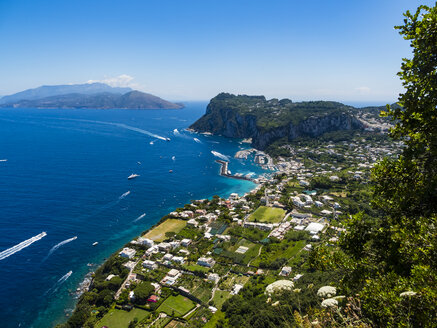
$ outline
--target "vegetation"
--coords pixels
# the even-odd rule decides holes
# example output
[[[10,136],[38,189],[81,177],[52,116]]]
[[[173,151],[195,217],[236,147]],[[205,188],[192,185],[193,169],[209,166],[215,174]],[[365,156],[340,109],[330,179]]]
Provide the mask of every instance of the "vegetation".
[[[177,219],[167,219],[156,227],[150,231],[146,233],[145,237],[150,239],[154,241],[164,241],[167,237],[166,233],[172,232],[176,233],[182,230],[186,225],[186,221]]]
[[[195,304],[192,301],[185,297],[181,295],[176,295],[178,296],[171,296],[166,299],[160,306],[157,310],[157,312],[164,312],[169,315],[174,316],[183,316],[189,311],[194,308]]]
[[[129,311],[120,310],[116,309],[111,310],[94,326],[99,328],[105,326],[112,328],[124,328],[128,327],[130,323],[136,319],[136,321],[140,321],[149,316],[151,314],[147,311],[140,309],[136,308]]]
[[[406,146],[400,157],[393,159],[385,159],[373,169],[374,194],[373,205],[383,213],[379,216],[371,218],[364,214],[356,215],[350,222],[348,231],[342,242],[342,247],[351,258],[350,271],[344,281],[352,291],[358,291],[363,303],[365,313],[377,326],[392,326],[431,327],[437,320],[437,269],[436,265],[437,245],[437,80],[436,72],[437,62],[437,7],[431,8],[422,5],[413,15],[408,11],[405,15],[404,25],[396,27],[406,40],[410,40],[414,55],[412,59],[404,59],[402,70],[399,74],[406,90],[399,98],[401,107],[388,107],[386,113],[396,124],[390,134],[395,139],[402,140]]]
[[[277,223],[281,221],[284,217],[285,216],[285,212],[283,209],[279,208],[268,207],[264,206],[260,206],[250,217],[251,221],[267,223]]]

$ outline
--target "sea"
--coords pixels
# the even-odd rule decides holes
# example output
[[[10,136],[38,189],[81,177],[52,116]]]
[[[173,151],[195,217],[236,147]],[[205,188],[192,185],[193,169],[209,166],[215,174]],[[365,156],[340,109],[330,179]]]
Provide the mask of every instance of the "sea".
[[[192,200],[210,198],[215,195],[227,197],[233,192],[243,194],[256,187],[253,182],[221,177],[216,159],[229,159],[232,173],[253,174],[254,178],[267,172],[249,160],[234,159],[235,152],[251,147],[238,140],[192,133],[184,129],[204,114],[207,104],[203,102],[190,102],[181,110],[108,110],[86,109],[0,109],[0,324],[2,328],[17,327],[51,327],[66,320],[73,310],[77,299],[74,293],[85,276],[125,244],[159,221],[161,217]],[[130,174],[139,174],[138,178],[127,180]]]

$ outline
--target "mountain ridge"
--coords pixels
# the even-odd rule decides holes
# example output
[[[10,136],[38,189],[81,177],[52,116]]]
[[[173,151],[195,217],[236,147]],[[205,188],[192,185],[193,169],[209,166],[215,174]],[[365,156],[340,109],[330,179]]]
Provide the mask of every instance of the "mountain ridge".
[[[80,108],[109,109],[178,109],[183,108],[183,105],[170,102],[151,94],[127,88],[120,88],[114,87],[101,83],[93,83],[89,84],[66,85],[52,86],[43,86],[38,88],[25,90],[21,92],[0,98],[0,107],[23,108],[46,108],[50,109],[55,108],[71,109]]]

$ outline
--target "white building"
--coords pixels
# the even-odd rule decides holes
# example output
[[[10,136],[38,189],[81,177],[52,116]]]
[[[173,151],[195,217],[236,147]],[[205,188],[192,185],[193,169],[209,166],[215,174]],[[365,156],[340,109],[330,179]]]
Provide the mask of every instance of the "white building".
[[[282,276],[287,276],[291,273],[292,269],[292,268],[288,266],[284,266],[281,270],[282,271],[278,274]]]
[[[320,223],[312,222],[307,226],[305,230],[310,232],[311,233],[315,233],[315,234],[323,230],[324,226],[324,225]]]
[[[190,239],[182,239],[181,244],[183,247],[188,247],[192,242],[192,240]]]
[[[158,267],[155,261],[147,260],[145,260],[142,265],[144,266],[142,267],[153,270],[157,268]]]
[[[154,243],[151,239],[140,237],[137,239],[137,243],[140,245],[146,246],[148,248],[152,247],[154,244]]]
[[[212,258],[200,257],[197,262],[198,265],[206,267],[212,267],[215,263],[215,262]]]
[[[216,273],[212,273],[208,275],[208,280],[213,282],[216,283],[220,280],[220,276]]]
[[[119,256],[126,258],[130,258],[129,259],[133,258],[136,253],[136,250],[129,248],[123,248],[121,252],[120,251]]]
[[[172,260],[173,262],[181,264],[185,264],[183,263],[185,262],[183,257],[179,256],[174,256]]]

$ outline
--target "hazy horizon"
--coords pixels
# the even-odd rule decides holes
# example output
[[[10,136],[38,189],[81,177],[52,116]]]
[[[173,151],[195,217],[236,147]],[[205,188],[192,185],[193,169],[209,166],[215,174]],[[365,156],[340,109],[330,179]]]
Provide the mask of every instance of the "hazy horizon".
[[[223,91],[237,94],[264,95],[268,98],[287,98],[298,101],[323,99],[345,102],[386,102],[388,98],[395,102],[403,88],[397,75],[403,57],[411,57],[411,51],[408,44],[393,27],[402,24],[404,11],[413,10],[420,4],[433,5],[432,1],[393,0],[382,2],[373,0],[362,3],[349,1],[323,2],[313,0],[305,3],[290,1],[227,1],[213,2],[191,1],[131,1],[128,5],[112,1],[88,1],[62,2],[20,0],[0,2],[0,40],[8,46],[0,53],[0,95],[4,96],[43,85],[76,84],[91,82],[103,82],[115,86],[128,86],[169,100],[188,101],[206,101]]]

